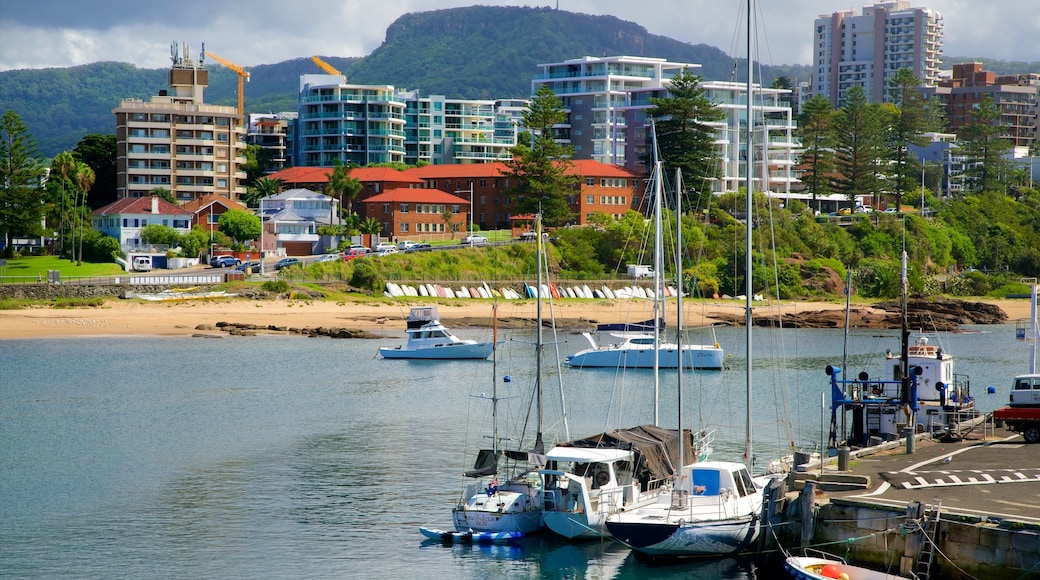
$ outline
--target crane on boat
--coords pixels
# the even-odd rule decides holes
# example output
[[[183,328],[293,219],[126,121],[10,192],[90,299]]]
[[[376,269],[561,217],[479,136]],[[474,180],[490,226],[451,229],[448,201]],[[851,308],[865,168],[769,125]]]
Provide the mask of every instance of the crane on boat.
[[[238,75],[237,98],[237,110],[239,115],[244,117],[244,80],[247,81],[250,79],[250,73],[246,71],[240,66],[214,53],[206,51],[203,44],[202,58],[209,57],[236,73]]]

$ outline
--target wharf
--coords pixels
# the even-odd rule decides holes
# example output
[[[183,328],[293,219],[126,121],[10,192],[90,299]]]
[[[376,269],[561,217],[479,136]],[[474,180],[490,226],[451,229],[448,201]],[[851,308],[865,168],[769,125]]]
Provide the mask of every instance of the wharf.
[[[1021,436],[986,423],[959,441],[938,441],[926,435],[917,435],[915,452],[907,455],[905,438],[866,452],[854,452],[847,471],[837,471],[833,457],[827,464],[821,477],[818,461],[808,464],[791,476],[797,490],[804,481],[817,480],[814,501],[818,511],[811,543],[820,545],[848,543],[840,548],[850,561],[890,568],[897,565],[902,574],[915,569],[923,548],[930,542],[921,531],[927,529],[937,547],[932,578],[1040,578],[1040,446],[1026,444]],[[940,520],[933,528],[934,507],[939,504]]]

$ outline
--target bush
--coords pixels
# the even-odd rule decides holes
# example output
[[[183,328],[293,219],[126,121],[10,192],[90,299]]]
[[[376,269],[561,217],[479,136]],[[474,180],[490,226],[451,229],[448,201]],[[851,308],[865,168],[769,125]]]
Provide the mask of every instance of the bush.
[[[289,292],[290,286],[288,282],[284,280],[270,280],[264,282],[261,286],[263,290],[274,293],[283,294]]]
[[[379,273],[376,265],[372,259],[361,259],[355,260],[354,272],[349,283],[356,287],[370,290],[373,292],[382,292],[385,285],[385,281]]]

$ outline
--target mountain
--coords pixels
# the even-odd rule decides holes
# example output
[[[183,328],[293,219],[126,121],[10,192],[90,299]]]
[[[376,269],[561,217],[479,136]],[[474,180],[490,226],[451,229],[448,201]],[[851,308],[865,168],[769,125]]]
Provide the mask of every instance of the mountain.
[[[442,94],[452,98],[521,98],[529,96],[531,76],[538,73],[537,65],[588,56],[645,56],[703,65],[694,72],[709,80],[739,80],[746,67],[719,49],[703,44],[695,45],[652,34],[640,25],[609,16],[595,16],[542,8],[476,6],[406,14],[389,26],[383,44],[365,58],[321,57],[348,76],[349,83],[389,84],[430,94]],[[123,98],[147,99],[166,87],[167,69],[141,69],[125,63],[102,62],[74,67],[0,72],[0,111],[15,109],[39,143],[41,155],[49,157],[63,150],[71,150],[86,133],[114,134],[114,117],[111,112]],[[296,111],[300,74],[322,72],[310,59],[300,58],[272,64],[249,67],[250,82],[245,85],[247,112]],[[210,86],[206,90],[206,101],[213,104],[236,105],[237,74],[212,61],[206,66],[210,72]],[[800,80],[808,78],[810,67],[803,65],[763,66],[761,75],[767,85],[778,75]],[[986,65],[999,72],[998,62]]]

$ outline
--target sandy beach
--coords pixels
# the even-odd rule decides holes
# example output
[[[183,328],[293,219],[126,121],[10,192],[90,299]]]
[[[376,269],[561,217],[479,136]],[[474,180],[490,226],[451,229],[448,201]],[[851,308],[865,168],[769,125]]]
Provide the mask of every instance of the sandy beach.
[[[120,300],[107,301],[104,306],[93,308],[58,309],[45,307],[0,311],[0,339],[53,338],[99,336],[189,336],[220,322],[299,328],[332,327],[369,331],[377,334],[398,335],[403,331],[410,306],[426,304],[422,299],[389,299],[378,301],[341,302],[231,299],[218,301],[148,302]],[[558,301],[551,306],[558,327],[578,330],[599,323],[647,320],[652,318],[652,305],[647,301],[624,300],[610,301],[603,300],[592,302]],[[491,326],[492,303],[485,300],[456,300],[437,304],[442,321],[449,326]],[[712,323],[718,315],[743,316],[743,302],[718,300],[687,303],[683,322],[690,327]],[[841,303],[793,302],[780,305],[756,305],[756,314],[797,313],[842,309]],[[534,321],[537,305],[531,300],[499,301],[498,317],[515,324],[518,320]],[[1009,322],[1029,318],[1030,312],[1028,299],[1013,300],[983,300],[1000,306],[1007,314]],[[550,317],[549,307],[543,304],[543,317]],[[672,312],[669,323],[675,323]]]

